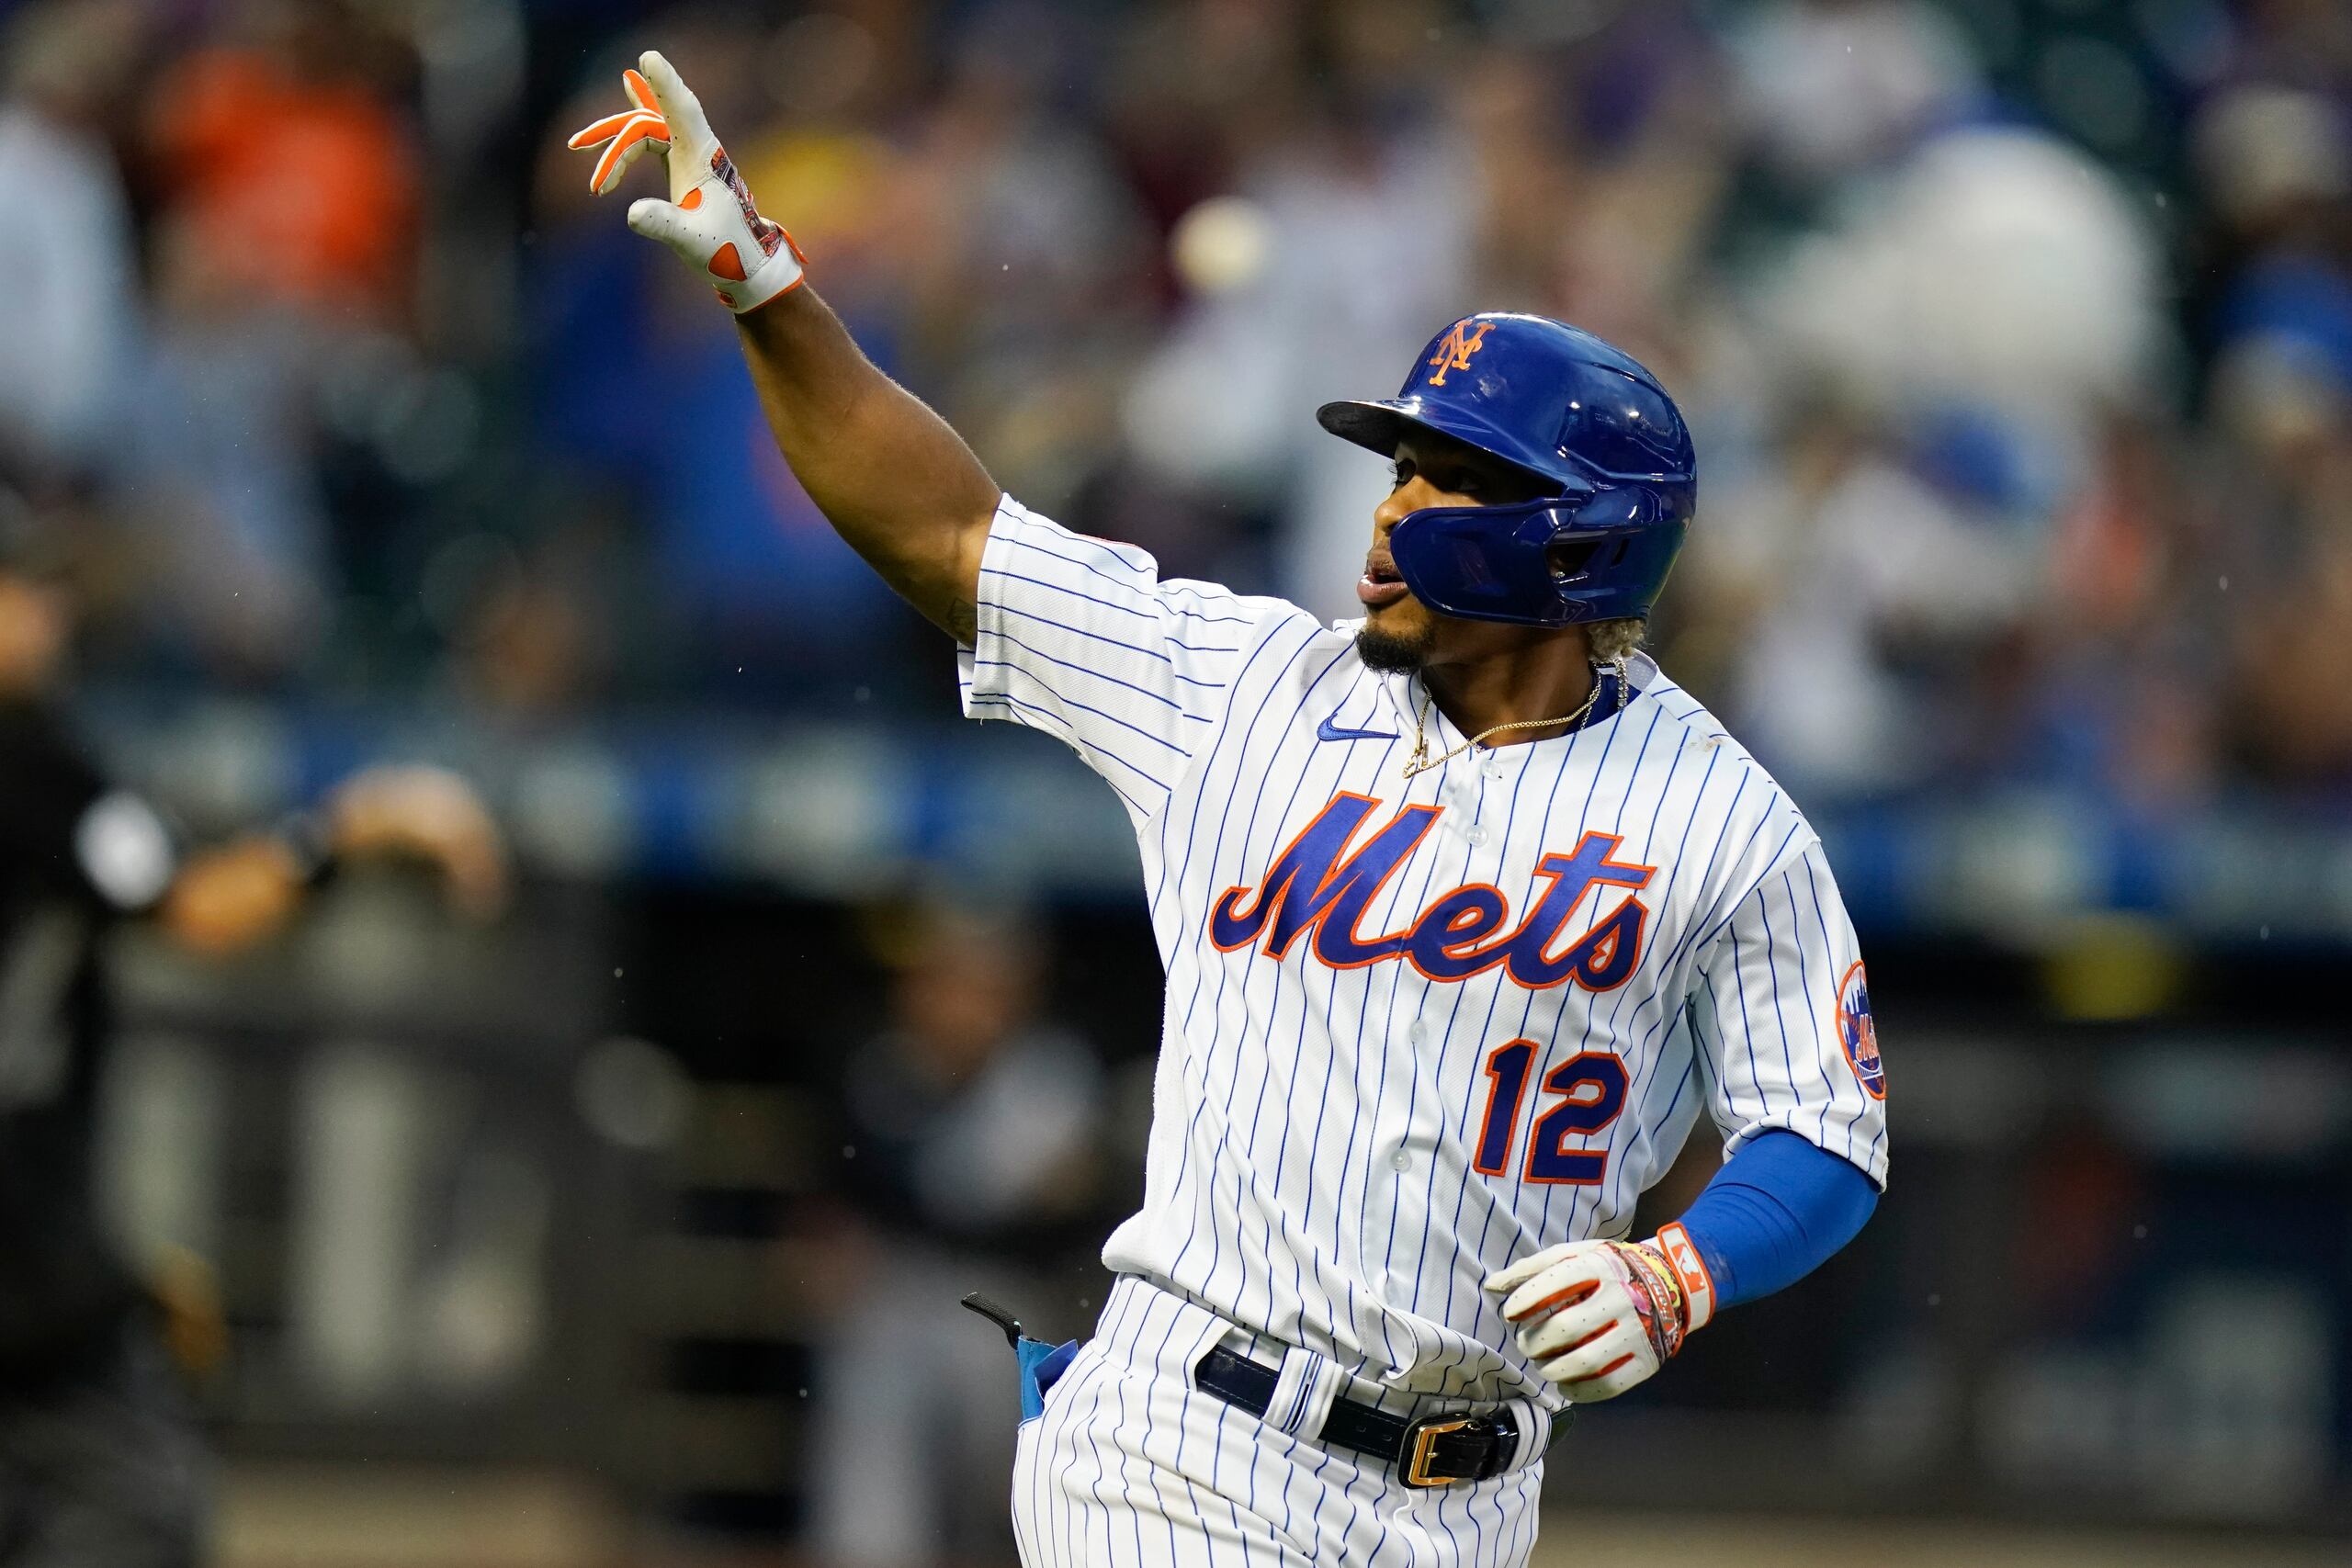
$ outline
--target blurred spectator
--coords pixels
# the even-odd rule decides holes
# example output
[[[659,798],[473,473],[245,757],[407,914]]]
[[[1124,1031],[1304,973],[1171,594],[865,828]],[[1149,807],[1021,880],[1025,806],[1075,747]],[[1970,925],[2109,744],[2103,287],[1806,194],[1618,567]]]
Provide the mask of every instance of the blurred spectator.
[[[945,85],[917,131],[909,174],[927,243],[905,259],[913,288],[908,328],[909,372],[917,386],[933,388],[951,423],[986,450],[1001,480],[1039,506],[1063,509],[1116,435],[1110,415],[1148,303],[1140,269],[1147,254],[1136,201],[1092,130],[1061,111],[1053,89],[1076,62],[1076,27],[1035,4],[1000,4],[981,13],[956,42]]]
[[[1322,432],[1310,416],[1319,402],[1395,386],[1420,344],[1471,305],[1468,280],[1477,208],[1466,170],[1449,143],[1342,112],[1360,104],[1336,103],[1301,84],[1285,133],[1245,152],[1234,176],[1247,222],[1243,265],[1193,276],[1201,295],[1177,320],[1126,395],[1125,436],[1151,468],[1223,505],[1279,513],[1271,575],[1276,590],[1321,615],[1355,614],[1351,586],[1385,478],[1380,463]],[[1351,84],[1370,96],[1377,82]]]
[[[92,1158],[97,1101],[112,1037],[102,958],[107,929],[128,916],[151,912],[184,949],[212,957],[247,949],[280,930],[301,905],[310,864],[320,855],[421,855],[441,867],[453,903],[470,917],[493,913],[504,896],[504,859],[481,804],[453,777],[388,768],[360,773],[339,790],[315,834],[253,833],[213,850],[184,853],[154,806],[105,781],[51,705],[52,688],[73,627],[73,595],[48,568],[37,539],[15,526],[0,566],[0,785],[10,806],[0,828],[0,1561],[17,1568],[181,1568],[203,1558],[211,1463],[178,1374],[206,1372],[221,1353],[224,1332],[204,1263],[187,1255],[128,1259],[119,1254],[99,1210]]]
[[[154,87],[152,134],[165,208],[164,218],[207,267],[206,288],[249,299],[399,321],[408,313],[418,242],[419,174],[406,129],[390,103],[399,51],[345,0],[237,0],[223,39],[178,61]]]
[[[2352,16],[2332,0],[2247,0],[2241,9],[2244,36],[2241,49],[2242,67],[2247,74],[2340,92],[2352,85]]]
[[[54,0],[25,8],[10,20],[0,44],[0,209],[10,215],[0,232],[0,471],[41,490],[97,467],[123,415],[141,312],[130,210],[107,130],[139,62],[148,12],[134,0]]]
[[[1018,1410],[1013,1366],[998,1336],[947,1316],[961,1295],[977,1289],[1016,1307],[1047,1296],[1046,1264],[1096,1240],[1105,1092],[1099,1059],[1084,1043],[1037,1020],[1044,957],[1035,934],[1008,916],[933,907],[919,915],[891,990],[892,1027],[852,1056],[845,1071],[842,1184],[837,1197],[847,1217],[848,1286],[820,1351],[820,1397],[811,1440],[815,1542],[828,1562],[854,1568],[1012,1561],[1001,1483],[1012,1453]]]
[[[2030,539],[2018,540],[1997,516],[1927,481],[1851,415],[1824,402],[1792,409],[1792,463],[1760,487],[1716,496],[1717,549],[1699,580],[1713,589],[1702,615],[1717,618],[1706,633],[1735,645],[1728,695],[1758,750],[1799,790],[1836,795],[1907,788],[1956,761],[1950,743],[1967,716],[1936,678],[1953,670],[1955,651],[1979,646],[2021,618],[2035,564]]]
[[[2219,96],[2198,117],[2193,129],[2195,164],[2207,197],[2229,227],[2260,243],[2325,220],[2333,206],[2352,191],[2352,149],[2347,149],[2343,108],[2323,94],[2293,90],[2270,84],[2254,84]]]
[[[94,1190],[90,1143],[107,1037],[96,931],[102,919],[156,903],[177,869],[170,837],[155,809],[135,795],[108,790],[44,700],[69,632],[70,614],[62,590],[13,566],[0,575],[0,766],[11,805],[0,853],[0,995],[6,998],[0,1059],[0,1264],[9,1282],[0,1298],[0,1561],[31,1566],[103,1562],[164,1568],[198,1562],[208,1485],[206,1451],[162,1350],[160,1316],[106,1241]]]
[[[1836,228],[1808,239],[1761,289],[1761,322],[1792,370],[1828,381],[1894,415],[1960,406],[1983,407],[2007,427],[2027,490],[2016,499],[2041,509],[2079,471],[2080,444],[2098,407],[2135,400],[2162,389],[2161,265],[2146,218],[2095,163],[2052,136],[2013,129],[1982,128],[1952,132],[1921,145],[1867,201],[1855,202]]]
[[[2246,783],[2324,800],[2343,767],[2324,649],[2335,635],[2333,490],[2352,359],[2352,48],[2331,0],[2203,6],[1962,6],[1932,0],[1776,0],[1763,6],[1172,0],[1107,9],[1040,0],[932,8],[888,0],[790,6],[387,8],[345,0],[42,0],[11,24],[0,147],[11,275],[0,453],[103,568],[109,668],[130,678],[411,701],[452,688],[499,718],[585,718],[620,700],[935,714],[939,675],[920,630],[819,517],[774,456],[723,316],[587,197],[559,143],[583,107],[543,122],[535,190],[505,185],[530,159],[420,160],[414,124],[444,125],[461,75],[475,149],[496,144],[501,71],[534,51],[600,108],[617,62],[656,37],[695,81],[754,186],[794,227],[861,344],[965,429],[1014,494],[1200,573],[1343,614],[1381,468],[1312,424],[1317,400],[1394,386],[1420,342],[1473,306],[1555,312],[1623,342],[1660,371],[1698,423],[1710,478],[1698,538],[1656,633],[1660,651],[1808,794],[1868,798],[1942,784],[2054,785],[2131,809],[2180,809]],[[2266,649],[2264,696],[2224,712],[2215,688]],[[519,352],[461,323],[522,300]],[[532,210],[538,226],[504,263],[493,212]]]
[[[1749,9],[1732,33],[1731,47],[1761,163],[1786,179],[1813,186],[1883,165],[1899,153],[1938,116],[1951,112],[1977,90],[1980,73],[1964,37],[1947,14],[1919,0],[1781,0]]]
[[[2344,650],[2352,647],[2352,381],[2342,363],[2284,334],[2240,344],[2227,355],[2217,389],[2222,428],[2237,439],[2215,502],[2226,509],[2218,595],[2231,606],[2231,668],[2245,699],[2233,711],[2230,733],[2258,777],[2293,799],[2329,804],[2340,811],[2352,795],[2352,683],[2343,680]]]
[[[156,653],[230,682],[276,682],[308,667],[334,620],[340,575],[331,522],[327,391],[343,360],[376,334],[408,328],[418,242],[419,170],[399,107],[400,49],[339,0],[239,0],[199,47],[167,66],[151,90],[145,141],[157,203],[152,243],[155,329],[119,451],[123,509],[145,547],[141,613]]]
[[[2154,247],[2144,222],[2086,159],[2041,134],[1991,129],[1949,133],[1918,148],[1834,230],[1804,240],[1756,295],[1754,317],[1786,402],[1760,468],[1736,467],[1710,506],[1715,548],[1693,555],[1702,597],[1693,619],[1722,618],[1711,634],[1742,646],[1726,674],[1736,721],[1794,788],[1854,795],[1906,788],[1965,764],[1997,765],[2007,725],[1988,663],[2007,657],[2049,585],[2053,521],[2093,479],[2107,414],[2141,405],[2164,349]]]

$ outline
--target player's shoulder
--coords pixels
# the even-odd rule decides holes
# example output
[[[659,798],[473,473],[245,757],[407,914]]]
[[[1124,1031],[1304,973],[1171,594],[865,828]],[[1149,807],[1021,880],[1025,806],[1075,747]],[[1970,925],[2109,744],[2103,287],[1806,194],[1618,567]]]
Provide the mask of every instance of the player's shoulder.
[[[1172,615],[1209,626],[1247,627],[1261,634],[1274,626],[1312,625],[1314,618],[1299,606],[1275,597],[1240,592],[1216,581],[1162,574],[1160,561],[1144,546],[1075,530],[1007,494],[1001,495],[990,528],[990,546],[1030,568],[1061,575],[1078,573],[1157,595]],[[1215,635],[1230,639],[1238,634],[1230,631]]]
[[[1629,713],[1652,713],[1664,739],[1670,739],[1684,749],[1719,753],[1722,763],[1754,773],[1761,781],[1778,788],[1762,766],[1713,712],[1665,672],[1648,654],[1636,654],[1632,660],[1632,682],[1637,694]]]
[[[1707,706],[1644,656],[1637,656],[1634,682],[1640,694],[1630,717],[1645,706],[1654,716],[1657,733],[1644,750],[1645,767],[1662,776],[1690,777],[1692,763],[1699,766],[1693,784],[1693,811],[1726,821],[1726,844],[1750,843],[1775,860],[1812,840],[1812,829],[1798,806],[1770,771]]]

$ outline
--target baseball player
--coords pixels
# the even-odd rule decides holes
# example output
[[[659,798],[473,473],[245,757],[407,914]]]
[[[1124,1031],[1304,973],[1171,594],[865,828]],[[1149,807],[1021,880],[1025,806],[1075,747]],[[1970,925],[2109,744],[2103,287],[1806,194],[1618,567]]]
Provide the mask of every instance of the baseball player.
[[[1116,1280],[1090,1342],[1029,1357],[1012,1514],[1023,1562],[1044,1564],[1521,1564],[1532,1551],[1543,1456],[1569,1406],[1613,1398],[1652,1375],[1718,1312],[1803,1276],[1859,1231],[1886,1175],[1885,1089],[1857,944],[1815,836],[1780,788],[1708,713],[1634,649],[1694,508],[1694,453],[1673,401],[1640,364],[1582,331],[1537,317],[1491,314],[1454,321],[1422,352],[1396,399],[1325,405],[1324,426],[1395,461],[1395,489],[1374,514],[1358,621],[1326,626],[1290,604],[1160,576],[1143,550],[1068,532],[1002,493],[951,429],[869,364],[807,283],[804,256],[754,203],[675,72],[652,52],[627,77],[630,108],[582,131],[601,192],[648,150],[667,162],[669,195],[633,202],[629,226],[677,251],[731,310],[780,450],[840,534],[958,645],[965,711],[1035,727],[1067,742],[1119,795],[1135,825],[1167,987],[1145,1200],[1103,1251]],[[1724,1168],[1678,1224],[1630,1239],[1634,1200],[1667,1168],[1703,1106],[1727,1137]]]

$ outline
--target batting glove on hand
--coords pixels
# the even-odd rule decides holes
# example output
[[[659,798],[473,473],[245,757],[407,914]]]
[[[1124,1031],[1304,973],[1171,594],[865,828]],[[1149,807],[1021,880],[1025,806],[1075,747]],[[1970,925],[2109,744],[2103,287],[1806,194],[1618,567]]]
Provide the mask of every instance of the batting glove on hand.
[[[660,52],[648,51],[623,80],[631,108],[596,121],[571,137],[569,145],[577,151],[604,146],[590,180],[596,194],[610,192],[631,163],[650,149],[662,156],[670,175],[670,199],[639,198],[628,209],[628,225],[640,235],[661,241],[698,269],[733,312],[746,313],[802,282],[806,260],[783,228],[761,216],[737,169],[711,131],[699,102]]]
[[[1645,1246],[1589,1239],[1546,1248],[1492,1275],[1483,1283],[1487,1292],[1505,1296],[1501,1314],[1514,1325],[1516,1342],[1542,1376],[1558,1385],[1573,1403],[1591,1403],[1616,1397],[1650,1377],[1680,1348],[1688,1331],[1683,1292],[1672,1269],[1661,1256]]]

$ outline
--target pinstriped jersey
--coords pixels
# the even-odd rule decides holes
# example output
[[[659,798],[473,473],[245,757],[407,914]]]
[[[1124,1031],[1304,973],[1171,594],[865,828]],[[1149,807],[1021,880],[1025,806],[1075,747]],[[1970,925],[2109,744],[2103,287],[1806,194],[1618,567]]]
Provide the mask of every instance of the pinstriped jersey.
[[[1064,739],[1119,794],[1136,833],[1167,991],[1144,1202],[1107,1242],[1104,1261],[1405,1393],[1560,1403],[1525,1361],[1480,1281],[1489,1271],[1557,1241],[1626,1235],[1636,1197],[1669,1166],[1703,1107],[1733,1153],[1764,1130],[1786,1129],[1885,1179],[1884,1084],[1854,935],[1815,837],[1789,798],[1706,710],[1643,658],[1615,710],[1568,734],[1466,752],[1407,779],[1417,715],[1426,713],[1433,756],[1465,740],[1431,705],[1419,676],[1371,671],[1355,652],[1353,622],[1327,626],[1293,604],[1159,575],[1145,551],[1067,531],[1006,498],[994,518],[981,571],[976,643],[959,653],[966,713],[1018,721]]]

